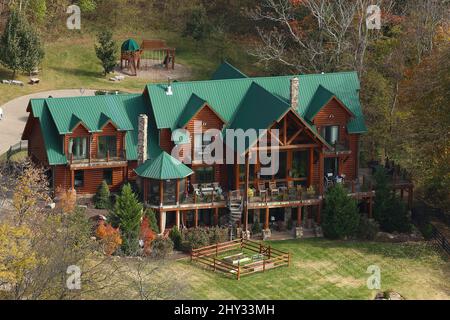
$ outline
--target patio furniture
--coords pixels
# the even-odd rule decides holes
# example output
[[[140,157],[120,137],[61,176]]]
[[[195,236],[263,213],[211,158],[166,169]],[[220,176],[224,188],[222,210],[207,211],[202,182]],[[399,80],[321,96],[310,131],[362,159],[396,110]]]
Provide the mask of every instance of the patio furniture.
[[[333,186],[333,175],[332,173],[328,173],[324,178],[325,186],[327,188]]]
[[[276,195],[274,194],[279,195],[279,193],[280,193],[278,188],[277,187],[276,182],[272,181],[270,181],[269,184],[269,190],[271,194],[271,196]]]
[[[193,190],[194,188],[194,192],[198,197],[200,194],[200,189],[198,184],[192,184]]]
[[[265,184],[266,183],[260,183],[259,182],[258,187],[259,196],[262,196],[263,194],[267,196],[267,190]]]

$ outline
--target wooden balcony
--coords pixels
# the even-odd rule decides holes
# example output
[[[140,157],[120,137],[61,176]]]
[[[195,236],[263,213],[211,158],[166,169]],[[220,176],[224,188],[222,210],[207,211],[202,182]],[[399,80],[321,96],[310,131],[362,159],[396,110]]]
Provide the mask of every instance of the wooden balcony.
[[[122,167],[126,167],[128,164],[126,156],[126,151],[124,150],[119,154],[115,156],[111,156],[109,152],[107,152],[106,157],[102,158],[97,157],[95,158],[90,156],[86,158],[82,159],[76,159],[71,153],[68,158],[69,160],[69,166],[71,170],[84,169],[101,168]]]

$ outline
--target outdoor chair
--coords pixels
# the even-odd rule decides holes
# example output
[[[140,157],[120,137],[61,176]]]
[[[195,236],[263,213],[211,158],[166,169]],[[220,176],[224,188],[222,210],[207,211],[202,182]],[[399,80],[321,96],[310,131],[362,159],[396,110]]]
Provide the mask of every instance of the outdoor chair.
[[[265,183],[259,183],[258,186],[259,195],[261,198],[263,194],[266,195],[267,195],[267,191]]]
[[[279,193],[280,193],[278,188],[277,187],[276,182],[271,181],[270,183],[269,181],[269,189],[272,197],[274,195],[279,195]]]

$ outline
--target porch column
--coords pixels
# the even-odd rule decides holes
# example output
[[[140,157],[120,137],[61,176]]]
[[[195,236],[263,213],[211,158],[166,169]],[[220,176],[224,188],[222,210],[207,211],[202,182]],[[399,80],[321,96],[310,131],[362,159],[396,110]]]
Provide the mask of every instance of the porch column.
[[[163,182],[164,181],[160,180],[160,207],[163,207]]]
[[[176,203],[177,207],[179,205],[180,193],[179,194],[180,181],[178,178],[176,181],[176,195],[175,193],[176,199]]]
[[[214,210],[214,225],[217,226],[218,226],[219,222],[219,209],[217,206]]]
[[[248,152],[245,156],[245,176],[244,195],[244,225],[243,227],[244,231],[248,231],[248,199],[249,179],[249,160],[250,152]]]
[[[301,225],[302,220],[301,222],[301,220],[302,206],[298,206],[300,207],[297,207],[297,227],[300,227]]]
[[[176,215],[176,227],[179,231],[180,229],[180,211],[176,211],[175,213]]]
[[[198,226],[198,218],[199,212],[198,214],[198,209],[195,209],[194,222],[194,227],[197,228]]]
[[[164,234],[166,225],[166,212],[165,212],[161,210],[159,212],[159,220],[160,234]]]
[[[319,150],[319,191],[320,195],[323,195],[324,191],[324,157],[323,150]]]
[[[314,164],[314,150],[315,149],[311,148],[309,150],[309,165],[308,182],[308,186],[311,186],[313,182],[313,178]]]
[[[268,230],[269,228],[269,207],[266,207],[265,210],[265,217],[264,230]]]
[[[143,196],[144,204],[147,203],[148,199],[148,179],[144,178],[140,179],[142,180],[143,188]]]

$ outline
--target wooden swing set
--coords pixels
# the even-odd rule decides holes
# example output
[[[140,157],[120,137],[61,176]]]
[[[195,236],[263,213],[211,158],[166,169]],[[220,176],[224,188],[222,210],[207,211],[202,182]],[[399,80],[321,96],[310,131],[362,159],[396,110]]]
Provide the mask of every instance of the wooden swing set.
[[[167,46],[166,42],[162,40],[143,40],[142,44],[137,50],[131,51],[121,51],[121,69],[127,68],[131,73],[132,75],[137,76],[137,70],[141,70],[141,60],[146,59],[161,61],[161,64],[168,70],[169,68],[173,70],[175,69],[175,55],[176,49]],[[147,63],[143,68],[148,69]],[[164,57],[164,59],[160,58]]]

